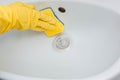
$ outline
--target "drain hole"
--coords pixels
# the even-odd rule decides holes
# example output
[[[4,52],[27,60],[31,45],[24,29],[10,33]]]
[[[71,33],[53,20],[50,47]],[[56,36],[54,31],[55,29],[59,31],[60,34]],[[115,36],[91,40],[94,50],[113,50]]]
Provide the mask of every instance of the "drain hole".
[[[56,41],[56,48],[60,49],[64,49],[68,48],[70,44],[70,40],[67,38],[57,38]]]
[[[69,49],[70,45],[71,45],[71,41],[68,35],[62,34],[60,35],[59,35],[54,39],[53,43],[53,47],[58,50],[64,50]]]
[[[58,9],[61,13],[65,13],[66,12],[65,8],[61,7],[58,8]]]

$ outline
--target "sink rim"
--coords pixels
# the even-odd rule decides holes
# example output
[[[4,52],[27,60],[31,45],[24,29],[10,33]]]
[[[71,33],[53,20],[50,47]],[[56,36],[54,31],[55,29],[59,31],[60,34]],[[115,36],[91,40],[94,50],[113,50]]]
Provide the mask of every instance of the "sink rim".
[[[108,80],[114,77],[120,73],[120,57],[115,63],[115,64],[105,71],[99,74],[91,76],[92,77],[88,77],[79,79],[75,79],[74,80],[102,80]],[[4,79],[9,80],[9,79],[12,80],[52,80],[54,79],[40,78],[34,77],[30,77],[18,75],[14,73],[4,72],[6,71],[0,71],[0,77]],[[67,80],[65,79],[58,79],[61,80]],[[71,80],[73,79],[68,79]]]

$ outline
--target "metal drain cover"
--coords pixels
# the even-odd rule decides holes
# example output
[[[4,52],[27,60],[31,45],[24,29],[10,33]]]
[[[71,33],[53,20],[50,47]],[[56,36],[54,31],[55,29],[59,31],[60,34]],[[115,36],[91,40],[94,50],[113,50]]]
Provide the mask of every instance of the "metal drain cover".
[[[69,47],[71,43],[70,39],[67,35],[63,34],[59,35],[58,35],[53,42],[55,48],[60,50],[64,50],[68,48]]]

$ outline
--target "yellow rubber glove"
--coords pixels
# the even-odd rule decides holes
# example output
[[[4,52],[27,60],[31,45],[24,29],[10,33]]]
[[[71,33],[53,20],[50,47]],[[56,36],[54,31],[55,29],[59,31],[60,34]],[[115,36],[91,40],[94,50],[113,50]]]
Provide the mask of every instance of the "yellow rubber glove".
[[[27,4],[20,2],[16,2],[7,6],[0,6],[0,34],[4,34],[2,33],[7,32],[12,29],[17,30],[27,30],[29,29],[37,31],[45,31],[48,36],[52,36],[63,31],[63,25],[55,18],[57,17],[51,16],[53,13],[50,13],[48,16],[48,12],[46,15],[45,12],[35,10],[34,6],[29,4]],[[58,28],[59,26],[59,30],[58,30],[57,26]],[[57,31],[54,30],[56,30],[57,28]],[[51,32],[54,31],[53,33]],[[50,32],[52,33],[49,33]]]

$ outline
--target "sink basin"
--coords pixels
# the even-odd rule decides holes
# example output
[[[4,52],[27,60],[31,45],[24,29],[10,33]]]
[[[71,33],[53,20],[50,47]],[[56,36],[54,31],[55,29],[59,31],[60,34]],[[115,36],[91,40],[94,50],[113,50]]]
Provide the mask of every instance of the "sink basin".
[[[37,2],[31,3],[35,5],[38,10],[48,7],[51,7],[54,11],[55,13],[60,19],[64,24],[65,28],[64,32],[53,37],[47,37],[44,33],[40,33],[32,31],[25,31],[21,32],[17,31],[11,31],[1,36],[0,37],[0,76],[5,79],[12,80],[40,80],[63,79],[76,80],[74,79],[85,80],[106,80],[111,78],[118,74],[120,71],[120,14],[110,9],[105,8],[101,6],[94,5],[85,3],[81,3],[80,1],[51,1],[47,1],[41,2]],[[58,10],[59,6],[65,9],[65,12],[63,13]]]

